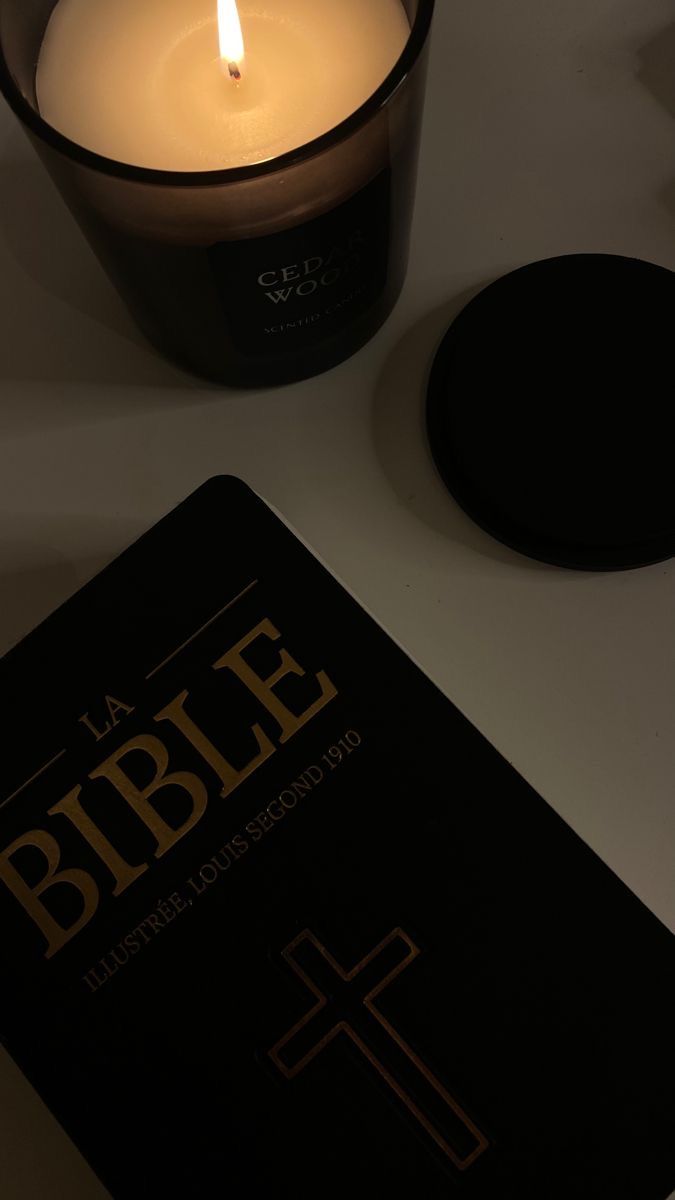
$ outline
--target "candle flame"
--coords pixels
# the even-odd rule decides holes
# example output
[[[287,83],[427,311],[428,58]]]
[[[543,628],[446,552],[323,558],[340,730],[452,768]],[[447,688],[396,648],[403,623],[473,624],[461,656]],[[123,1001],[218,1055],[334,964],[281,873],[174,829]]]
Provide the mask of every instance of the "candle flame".
[[[233,67],[239,68],[244,58],[244,42],[236,0],[218,0],[218,21],[221,59],[230,67],[230,74],[234,75]]]

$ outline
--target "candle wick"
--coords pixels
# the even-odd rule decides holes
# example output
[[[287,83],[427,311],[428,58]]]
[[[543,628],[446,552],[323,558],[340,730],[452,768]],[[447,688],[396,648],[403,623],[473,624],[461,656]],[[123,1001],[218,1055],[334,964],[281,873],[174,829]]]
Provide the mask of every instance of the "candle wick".
[[[237,81],[237,82],[241,80],[241,72],[237,63],[235,62],[228,62],[228,68],[230,77]]]

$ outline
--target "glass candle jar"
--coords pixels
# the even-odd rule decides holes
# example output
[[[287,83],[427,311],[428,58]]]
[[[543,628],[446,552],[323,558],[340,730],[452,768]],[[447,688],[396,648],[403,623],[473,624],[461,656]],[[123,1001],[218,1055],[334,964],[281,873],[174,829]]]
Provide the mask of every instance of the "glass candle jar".
[[[401,0],[410,24],[410,35],[401,57],[377,91],[335,128],[295,150],[264,162],[222,170],[169,171],[124,164],[82,147],[48,124],[40,113],[36,92],[36,69],[45,32],[57,0],[0,0],[0,86],[60,191],[141,329],[160,351],[195,373],[232,386],[261,386],[285,383],[317,374],[349,357],[376,333],[395,305],[405,279],[425,84],[427,53],[434,0]]]

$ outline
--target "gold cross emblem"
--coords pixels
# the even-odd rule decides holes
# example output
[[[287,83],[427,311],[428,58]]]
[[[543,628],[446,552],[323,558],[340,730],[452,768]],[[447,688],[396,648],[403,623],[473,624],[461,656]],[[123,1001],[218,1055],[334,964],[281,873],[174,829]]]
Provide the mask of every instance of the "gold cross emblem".
[[[460,1171],[469,1168],[489,1146],[488,1140],[445,1087],[381,1012],[377,1003],[381,994],[421,953],[410,937],[400,928],[396,928],[350,971],[345,970],[310,930],[303,931],[281,952],[284,959],[315,998],[312,1007],[269,1051],[271,1059],[287,1079],[293,1079],[335,1039],[342,1034],[349,1038],[435,1144]],[[362,997],[362,1010],[372,1019],[369,1030],[356,1030],[353,1020],[331,1019],[328,994],[359,984],[367,989]]]

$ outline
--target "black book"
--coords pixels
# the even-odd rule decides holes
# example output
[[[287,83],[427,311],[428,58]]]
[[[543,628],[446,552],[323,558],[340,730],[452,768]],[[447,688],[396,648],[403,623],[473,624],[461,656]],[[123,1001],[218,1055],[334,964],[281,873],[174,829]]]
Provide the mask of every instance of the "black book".
[[[237,480],[222,477],[206,484],[6,656],[0,668],[4,711],[0,824],[1,1027],[3,1042],[117,1200],[196,1197],[383,1197],[401,1189],[416,1197],[485,1200],[666,1200],[675,1183],[675,947],[673,937],[479,734],[260,500]]]

